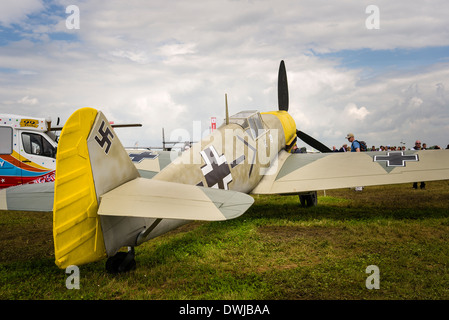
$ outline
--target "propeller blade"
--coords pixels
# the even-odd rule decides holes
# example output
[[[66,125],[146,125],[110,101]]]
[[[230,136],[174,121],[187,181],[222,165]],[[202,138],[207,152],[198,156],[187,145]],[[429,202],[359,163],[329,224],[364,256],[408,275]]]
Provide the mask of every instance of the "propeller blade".
[[[280,64],[278,76],[278,104],[279,110],[283,110],[288,111],[289,102],[288,87],[286,70],[284,61],[282,60]]]
[[[314,148],[323,153],[327,153],[332,152],[332,150],[317,140],[305,133],[299,130],[297,130],[297,137],[306,143],[310,146]]]
[[[289,104],[288,84],[286,70],[284,61],[282,60],[280,64],[278,76],[278,104],[279,110],[283,110],[288,112]],[[317,140],[303,132],[296,129],[297,137],[306,143],[310,146],[324,153],[332,152],[333,151]]]

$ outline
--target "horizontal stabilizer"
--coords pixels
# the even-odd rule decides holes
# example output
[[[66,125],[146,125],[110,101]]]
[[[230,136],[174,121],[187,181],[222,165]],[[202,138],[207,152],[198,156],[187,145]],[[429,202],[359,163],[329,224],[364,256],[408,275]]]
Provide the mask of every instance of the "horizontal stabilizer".
[[[33,211],[51,212],[53,208],[53,202],[54,182],[46,182],[48,183],[31,184],[27,184],[0,190],[0,210],[27,211]]]
[[[241,215],[253,204],[254,200],[251,196],[238,192],[226,190],[214,189],[182,184],[141,178],[137,178],[112,190],[101,196],[100,204],[98,212],[98,215],[140,217],[149,218],[194,220],[217,221],[232,219]]]

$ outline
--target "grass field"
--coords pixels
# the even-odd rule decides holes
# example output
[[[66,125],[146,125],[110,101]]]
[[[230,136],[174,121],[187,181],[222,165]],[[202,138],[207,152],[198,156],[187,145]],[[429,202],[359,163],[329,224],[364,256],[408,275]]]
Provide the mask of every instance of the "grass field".
[[[410,184],[373,187],[366,187],[361,193],[348,189],[319,191],[318,207],[300,208],[298,196],[254,196],[255,204],[240,218],[223,222],[194,222],[144,244],[136,249],[137,270],[124,274],[112,275],[105,272],[105,261],[80,266],[80,289],[67,290],[66,285],[67,274],[53,263],[52,213],[0,212],[0,299],[190,299],[288,300],[333,299],[400,299],[449,299],[449,181],[428,182],[426,190],[413,190]],[[365,271],[369,265],[376,265],[380,271],[380,289],[366,289],[366,278],[371,275]]]

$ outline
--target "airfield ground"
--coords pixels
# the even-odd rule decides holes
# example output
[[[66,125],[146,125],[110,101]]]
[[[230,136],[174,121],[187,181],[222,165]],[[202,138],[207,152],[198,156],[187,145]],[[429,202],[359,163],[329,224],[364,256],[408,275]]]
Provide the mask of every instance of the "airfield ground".
[[[300,208],[298,196],[254,196],[255,204],[240,218],[224,222],[194,222],[144,244],[136,249],[137,270],[125,274],[112,275],[105,272],[105,261],[80,266],[80,288],[70,290],[65,286],[68,275],[53,264],[52,213],[0,212],[0,300],[23,299],[154,299],[159,300],[182,299],[300,300],[321,299],[445,300],[449,299],[449,181],[428,182],[425,190],[413,190],[411,184],[369,187],[360,192],[348,189],[319,191],[318,207]],[[371,274],[365,270],[370,264],[379,268],[379,289],[368,289],[365,282]]]

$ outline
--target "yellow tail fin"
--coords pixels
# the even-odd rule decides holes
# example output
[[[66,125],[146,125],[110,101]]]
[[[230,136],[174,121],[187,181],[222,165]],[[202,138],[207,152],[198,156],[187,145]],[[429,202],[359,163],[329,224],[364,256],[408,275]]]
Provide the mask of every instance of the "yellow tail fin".
[[[105,248],[99,218],[97,214],[98,205],[87,144],[87,139],[97,116],[97,110],[89,108],[84,108],[77,111],[70,117],[62,130],[58,146],[53,211],[53,230],[55,253],[55,264],[61,268],[66,268],[70,265],[78,265],[99,260],[106,256]]]
[[[110,124],[102,112],[89,108],[84,108],[77,111],[72,115],[64,126],[60,136],[56,161],[56,173],[53,212],[53,228],[56,264],[61,268],[66,268],[70,265],[79,265],[100,260],[109,254],[115,254],[115,248],[111,248],[115,235],[109,231],[110,225],[105,226],[109,233],[102,229],[102,218],[97,215],[100,196],[129,181],[138,178],[139,174]]]

